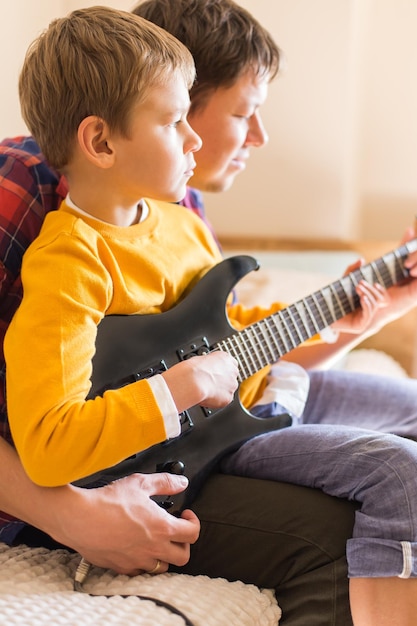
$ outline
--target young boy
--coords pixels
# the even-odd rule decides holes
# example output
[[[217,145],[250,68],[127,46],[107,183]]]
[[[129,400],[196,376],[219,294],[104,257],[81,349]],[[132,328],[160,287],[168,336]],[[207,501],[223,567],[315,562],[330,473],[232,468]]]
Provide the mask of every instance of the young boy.
[[[28,252],[23,267],[24,298],[4,343],[8,368],[8,402],[13,437],[29,474],[38,482],[50,485],[64,483],[91,473],[178,432],[178,412],[197,403],[221,407],[230,400],[236,387],[237,367],[233,359],[214,353],[182,362],[155,378],[137,382],[87,401],[97,325],[106,313],[156,313],[171,308],[190,285],[220,259],[210,233],[178,208],[142,198],[155,195],[169,201],[182,192],[193,165],[189,156],[200,142],[186,122],[186,81],[176,65],[170,82],[159,82],[161,62],[154,83],[150,66],[146,95],[123,94],[128,124],[111,108],[120,89],[126,87],[126,77],[111,70],[133,67],[128,81],[138,74],[130,48],[139,56],[134,39],[146,34],[139,29],[130,39],[122,26],[134,23],[124,14],[116,15],[102,8],[76,12],[66,20],[55,22],[29,53],[21,77],[21,98],[26,121],[49,161],[66,173],[71,194],[58,212],[48,215],[40,236]],[[223,468],[232,473],[322,487],[332,495],[348,495],[363,503],[349,551],[350,572],[354,579],[351,596],[355,625],[395,623],[384,598],[393,596],[400,624],[411,625],[416,606],[415,579],[401,580],[416,575],[411,557],[415,548],[414,510],[404,515],[403,498],[415,507],[414,479],[417,451],[414,443],[363,431],[322,427],[289,428],[252,440],[226,461]],[[230,307],[231,319],[245,323],[265,314]],[[388,457],[402,483],[400,491],[390,470],[386,476],[383,470]],[[381,509],[381,491],[389,494],[392,510]],[[61,137],[59,120],[53,119],[55,111],[66,111]],[[83,82],[90,60],[97,70]],[[65,64],[56,56],[56,29],[59,33],[59,48]],[[71,106],[80,113],[77,122],[71,121]],[[95,36],[87,47],[85,37],[93,31]],[[90,87],[96,104],[87,103]],[[369,551],[377,551],[378,561],[369,558]],[[109,24],[110,14],[113,35],[109,46]],[[23,362],[25,366],[25,380],[20,381]],[[368,481],[371,466],[376,480]],[[103,77],[108,78],[105,90],[101,89]],[[54,103],[51,109],[44,108],[49,99]],[[23,424],[18,416],[31,415]],[[46,77],[58,86],[56,93]],[[395,526],[390,521],[397,511]],[[161,172],[154,166],[164,164]],[[120,19],[119,30],[113,26]]]
[[[193,153],[202,143],[186,121],[189,104],[188,90],[194,78],[192,56],[176,40],[140,18],[103,9],[89,10],[56,22],[29,52],[20,81],[23,113],[27,121],[41,115],[42,101],[48,100],[47,119],[57,110],[67,112],[56,128],[50,123],[37,129],[37,139],[44,145],[47,159],[66,174],[71,192],[60,211],[47,216],[40,237],[29,253],[21,279],[32,273],[34,291],[28,286],[25,300],[8,334],[6,351],[10,356],[9,400],[12,411],[25,412],[26,384],[15,395],[14,363],[21,360],[19,347],[35,316],[41,324],[37,328],[37,347],[27,359],[28,385],[31,389],[39,372],[45,383],[33,419],[44,424],[26,449],[19,423],[13,421],[13,436],[34,482],[51,486],[66,483],[111,466],[134,453],[179,434],[178,412],[200,403],[215,407],[229,403],[237,386],[237,365],[228,354],[217,352],[180,363],[164,373],[87,402],[97,326],[104,315],[150,313],[171,308],[197,276],[220,259],[216,246],[199,219],[176,205],[158,205],[142,198],[158,195],[171,202],[182,197],[194,166]],[[70,73],[81,53],[73,41],[86,49],[82,76],[77,69],[78,95],[84,94],[84,104],[76,100],[74,87],[65,89],[68,78],[64,71],[61,83],[53,72],[50,50],[58,50]],[[108,59],[99,54],[100,43],[82,30],[88,26],[113,39]],[[38,85],[33,70],[34,60],[51,78],[51,84]],[[181,272],[172,271],[177,257],[182,257]],[[183,219],[186,231],[172,237]],[[162,410],[155,398],[159,395],[164,403]],[[169,285],[159,280],[163,275],[169,277]],[[200,243],[200,255],[195,254],[196,243]]]

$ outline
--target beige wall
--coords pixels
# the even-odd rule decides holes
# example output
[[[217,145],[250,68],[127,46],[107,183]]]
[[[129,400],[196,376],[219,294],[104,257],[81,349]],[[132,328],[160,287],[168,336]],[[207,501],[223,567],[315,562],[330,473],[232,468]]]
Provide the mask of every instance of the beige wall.
[[[359,156],[361,197],[360,198],[361,220],[363,231],[370,234],[374,232],[400,232],[405,221],[412,222],[417,214],[417,40],[416,35],[417,13],[417,0],[380,1],[374,0],[363,70],[363,103],[360,133],[363,139]]]
[[[417,21],[417,0],[244,0],[240,0],[262,23],[266,24],[286,53],[288,70],[271,85],[269,98],[264,108],[264,120],[271,139],[267,147],[253,152],[247,171],[238,178],[232,190],[224,194],[205,196],[210,216],[219,233],[293,238],[398,238],[417,212],[417,39],[414,32]],[[17,76],[27,45],[52,18],[79,7],[98,3],[79,0],[15,0],[2,10],[0,25],[0,50],[2,62],[2,95],[0,107],[0,137],[26,132],[19,113],[16,89]],[[128,10],[136,3],[123,0],[105,1],[101,3]]]

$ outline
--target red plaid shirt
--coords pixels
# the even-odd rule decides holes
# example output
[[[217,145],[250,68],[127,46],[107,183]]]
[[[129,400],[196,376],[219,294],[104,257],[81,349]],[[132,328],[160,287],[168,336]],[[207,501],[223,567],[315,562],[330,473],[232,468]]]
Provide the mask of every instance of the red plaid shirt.
[[[20,274],[23,254],[29,245],[38,234],[45,216],[49,211],[57,209],[68,190],[65,178],[49,167],[36,142],[30,137],[18,137],[0,142],[0,369],[0,436],[13,444],[8,422],[5,399],[5,366],[3,350],[3,341],[8,326],[22,298],[22,288]],[[0,511],[0,541],[11,544],[22,527],[24,523]],[[189,188],[182,204],[193,211],[206,222],[201,194],[197,190]]]
[[[0,143],[0,363],[0,435],[12,443],[7,417],[5,401],[5,367],[3,349],[4,336],[11,319],[21,300],[22,292],[20,273],[23,253],[39,232],[46,213],[57,208],[67,192],[65,180],[56,172],[49,168],[35,141],[31,138],[18,137],[13,139],[6,139]],[[23,523],[0,511],[0,540],[10,544],[22,527]]]

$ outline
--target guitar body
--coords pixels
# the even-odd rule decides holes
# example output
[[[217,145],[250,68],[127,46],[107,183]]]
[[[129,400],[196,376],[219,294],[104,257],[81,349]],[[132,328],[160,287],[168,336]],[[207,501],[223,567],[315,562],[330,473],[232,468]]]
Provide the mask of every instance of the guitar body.
[[[106,316],[99,325],[93,362],[92,387],[89,397],[100,395],[107,389],[119,387],[164,371],[184,359],[211,351],[215,344],[235,331],[227,319],[226,302],[235,284],[250,271],[258,269],[257,261],[249,256],[237,256],[225,260],[210,270],[185,298],[169,311],[157,315]],[[224,454],[234,450],[251,437],[291,425],[291,418],[287,415],[263,419],[252,416],[241,404],[237,392],[232,403],[223,409],[210,410],[197,406],[182,414],[182,432],[177,438],[154,446],[129,458],[115,466],[75,483],[84,487],[102,481],[107,482],[136,472],[147,473],[166,471],[173,473],[183,473],[189,478],[189,486],[186,491],[167,500],[161,496],[158,503],[175,513],[188,506],[195,496],[202,482]]]
[[[215,350],[225,351],[235,357],[239,366],[239,381],[245,380],[266,365],[274,363],[287,353],[337,320],[347,315],[361,305],[356,287],[362,278],[371,283],[378,282],[386,288],[409,279],[409,274],[404,262],[410,253],[417,250],[417,239],[413,239],[394,250],[285,308],[239,331],[232,328],[227,317],[226,305],[230,292],[239,280],[251,271],[258,269],[258,262],[250,256],[238,256],[227,259],[212,268],[184,299],[169,311],[157,315],[106,316],[98,327],[95,356],[93,360],[92,387],[89,397],[101,395],[108,389],[117,388],[162,372],[184,359]],[[257,435],[291,425],[290,415],[262,419],[254,417],[242,406],[236,393],[233,401],[225,408],[211,411],[202,407],[193,407],[181,415],[181,434],[176,438],[145,450],[111,468],[76,482],[82,486],[99,485],[136,472],[147,473],[166,471],[173,473],[184,473],[189,479],[189,486],[184,493],[168,498],[154,498],[164,507],[176,514],[191,503],[204,479],[224,454],[238,448],[243,442]]]

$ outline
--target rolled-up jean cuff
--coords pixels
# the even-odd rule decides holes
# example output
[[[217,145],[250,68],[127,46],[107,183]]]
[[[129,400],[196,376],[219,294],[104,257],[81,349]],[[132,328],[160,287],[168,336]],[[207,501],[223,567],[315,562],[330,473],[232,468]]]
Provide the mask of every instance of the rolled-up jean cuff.
[[[358,539],[348,539],[347,546],[348,576],[351,578],[378,578],[395,577],[406,578],[417,577],[417,543],[414,542],[377,539],[368,538]]]

